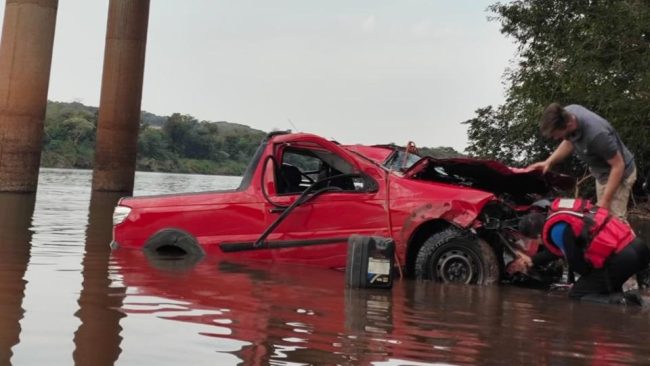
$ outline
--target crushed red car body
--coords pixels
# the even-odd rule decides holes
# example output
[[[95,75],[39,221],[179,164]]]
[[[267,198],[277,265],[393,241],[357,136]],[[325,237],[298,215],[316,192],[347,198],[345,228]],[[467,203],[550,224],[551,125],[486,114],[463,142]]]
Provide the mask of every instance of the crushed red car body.
[[[257,150],[238,188],[233,190],[122,198],[114,212],[113,247],[142,249],[149,253],[188,255],[214,255],[229,259],[264,260],[338,268],[345,267],[347,239],[354,234],[390,237],[396,242],[397,262],[411,275],[443,282],[492,283],[505,278],[504,263],[515,247],[524,248],[527,244],[516,231],[516,220],[537,200],[552,195],[556,189],[569,189],[575,182],[569,177],[511,168],[498,162],[467,158],[439,159],[417,156],[408,149],[386,145],[342,145],[312,134],[275,132],[268,135]]]

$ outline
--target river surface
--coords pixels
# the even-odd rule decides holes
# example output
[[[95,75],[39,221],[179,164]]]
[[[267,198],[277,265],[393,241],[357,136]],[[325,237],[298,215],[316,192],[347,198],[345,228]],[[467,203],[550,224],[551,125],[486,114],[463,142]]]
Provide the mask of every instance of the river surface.
[[[345,290],[343,272],[267,263],[226,263],[210,257],[192,265],[147,259],[138,251],[110,250],[112,210],[119,197],[109,193],[90,193],[91,171],[42,169],[37,195],[0,194],[0,365],[337,365],[529,364],[572,365],[650,364],[650,309],[571,302],[564,293],[509,287],[446,286],[423,282],[397,281],[392,290]],[[136,173],[135,195],[222,189],[238,186],[238,177]]]

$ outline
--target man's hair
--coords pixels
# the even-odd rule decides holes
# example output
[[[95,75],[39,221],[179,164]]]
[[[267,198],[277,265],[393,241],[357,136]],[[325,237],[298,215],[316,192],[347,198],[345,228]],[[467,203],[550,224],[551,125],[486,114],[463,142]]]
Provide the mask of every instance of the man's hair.
[[[543,112],[542,116],[540,120],[540,131],[544,137],[550,137],[554,130],[566,128],[570,116],[568,112],[563,108],[561,104],[555,102],[547,106]]]

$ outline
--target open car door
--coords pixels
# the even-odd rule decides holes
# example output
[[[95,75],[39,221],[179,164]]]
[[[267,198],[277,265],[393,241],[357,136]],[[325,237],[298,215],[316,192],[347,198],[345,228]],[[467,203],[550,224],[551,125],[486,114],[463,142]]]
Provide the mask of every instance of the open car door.
[[[371,177],[360,173],[360,168],[354,164],[354,160],[345,158],[347,153],[335,144],[324,140],[309,141],[309,139],[276,144],[275,148],[276,166],[274,173],[274,186],[267,202],[267,224],[271,225],[299,198],[305,201],[297,205],[268,236],[261,245],[273,249],[272,257],[277,261],[308,264],[317,264],[334,268],[344,266],[347,249],[347,239],[352,234],[388,236],[388,219],[385,202],[385,192],[375,177]]]

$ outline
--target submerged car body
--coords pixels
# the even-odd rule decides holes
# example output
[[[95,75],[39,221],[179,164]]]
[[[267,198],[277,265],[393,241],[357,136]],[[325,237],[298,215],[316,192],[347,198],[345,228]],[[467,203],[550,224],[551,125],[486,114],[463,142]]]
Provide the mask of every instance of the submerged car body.
[[[113,247],[143,249],[148,252],[208,255],[216,255],[227,259],[268,260],[341,269],[345,266],[347,240],[352,234],[390,237],[395,241],[397,261],[410,274],[445,282],[488,283],[496,281],[504,275],[504,248],[509,250],[521,240],[512,224],[519,214],[526,211],[534,201],[550,194],[556,188],[568,188],[574,181],[567,177],[509,168],[501,163],[467,158],[439,159],[414,155],[410,150],[386,145],[369,146],[355,145],[345,146],[312,134],[271,133],[261,144],[244,175],[240,186],[234,190],[122,198],[114,213]]]

